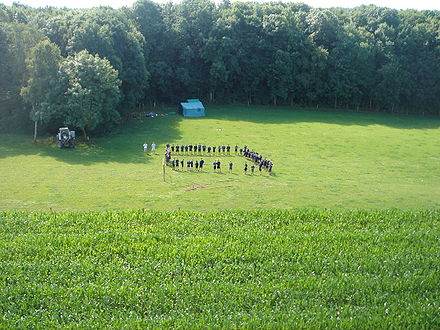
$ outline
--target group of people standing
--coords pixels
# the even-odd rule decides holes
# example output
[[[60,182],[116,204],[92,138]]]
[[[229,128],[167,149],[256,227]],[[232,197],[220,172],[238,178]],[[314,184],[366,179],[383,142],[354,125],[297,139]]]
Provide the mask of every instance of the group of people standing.
[[[203,171],[205,161],[203,158],[199,160],[187,160],[171,157],[178,155],[198,155],[215,156],[221,154],[226,155],[230,155],[232,149],[230,145],[215,146],[197,145],[174,145],[166,144],[165,160],[165,164],[170,166],[174,170],[185,170],[185,168],[189,171]],[[240,154],[252,162],[249,167],[246,161],[243,169],[245,174],[249,173],[253,175],[257,167],[261,175],[262,169],[267,170],[269,174],[272,174],[273,163],[269,160],[258,153],[250,150],[246,145],[242,148],[235,145],[234,150],[236,155]],[[212,163],[214,172],[221,172],[221,161],[217,159]],[[230,173],[233,171],[234,164],[231,160],[227,167]]]
[[[252,150],[252,152],[245,144],[244,148],[240,148],[240,154],[244,156],[246,158],[253,162],[250,168],[251,173],[253,174],[256,166],[258,167],[260,174],[263,169],[268,171],[267,172],[271,175],[272,174],[273,164],[273,162],[266,158],[263,158],[263,156],[257,152],[256,152]],[[245,163],[244,171],[246,174],[248,170],[248,166],[247,163]]]

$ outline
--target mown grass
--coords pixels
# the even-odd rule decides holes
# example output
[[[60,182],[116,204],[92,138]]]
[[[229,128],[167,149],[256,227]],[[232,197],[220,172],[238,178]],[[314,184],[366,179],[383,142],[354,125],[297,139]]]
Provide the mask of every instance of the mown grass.
[[[30,136],[0,135],[0,209],[45,210],[91,210],[145,208],[162,210],[192,209],[196,210],[290,208],[298,207],[347,209],[354,208],[440,208],[440,120],[435,118],[421,118],[370,113],[331,112],[277,107],[212,106],[207,108],[207,118],[185,119],[179,116],[168,116],[129,122],[109,136],[92,140],[92,144],[79,146],[76,150],[59,150],[52,145],[32,144]],[[207,169],[202,173],[174,172],[168,169],[164,183],[162,169],[163,148],[166,143],[186,144],[203,143],[214,145],[231,144],[246,145],[275,161],[274,175],[243,175],[243,158],[220,156],[223,166],[223,174],[213,174],[211,163],[216,157],[207,158]],[[142,151],[142,143],[158,142],[159,152],[145,155]],[[228,174],[225,166],[231,159],[235,163],[234,173]],[[186,160],[197,157],[184,156]]]
[[[275,211],[159,212],[138,210],[131,211],[81,212],[0,212],[0,328],[39,328],[64,326],[95,327],[212,327],[403,328],[436,328],[440,327],[439,310],[439,227],[440,211],[329,211],[305,210]]]

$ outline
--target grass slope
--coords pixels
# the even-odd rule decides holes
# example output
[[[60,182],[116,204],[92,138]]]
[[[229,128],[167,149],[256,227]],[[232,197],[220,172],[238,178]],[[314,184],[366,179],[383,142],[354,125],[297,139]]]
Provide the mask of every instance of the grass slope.
[[[431,118],[419,118],[368,113],[344,113],[268,107],[212,106],[207,109],[208,118],[184,119],[179,116],[158,117],[129,123],[110,136],[94,140],[93,144],[72,150],[58,150],[53,146],[41,144],[33,145],[29,137],[0,135],[0,209],[47,210],[69,210],[147,208],[164,210],[183,209],[208,210],[230,208],[250,209],[307,207],[312,208],[438,208],[440,204],[440,120]],[[245,176],[242,171],[244,158],[221,156],[224,173],[230,158],[235,164],[234,173],[213,174],[211,164],[214,158],[207,159],[208,165],[205,173],[179,173],[167,170],[165,183],[162,172],[162,149],[168,143],[193,143],[246,145],[274,160],[274,176],[263,175]],[[160,152],[146,155],[142,151],[142,143],[158,142]]]
[[[440,211],[337,211],[280,210],[276,211],[169,212],[117,211],[72,213],[0,212],[0,328],[33,328],[66,326],[93,327],[181,326],[185,328],[204,327],[224,327],[395,328],[439,328],[439,227]]]

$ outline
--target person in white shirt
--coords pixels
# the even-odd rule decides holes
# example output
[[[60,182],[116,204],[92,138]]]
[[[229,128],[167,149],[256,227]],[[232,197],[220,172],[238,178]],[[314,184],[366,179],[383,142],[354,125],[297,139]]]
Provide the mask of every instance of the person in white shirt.
[[[147,152],[148,150],[148,144],[145,142],[143,145],[144,152]]]
[[[154,151],[155,151],[156,147],[156,145],[154,141],[151,145],[151,150]]]

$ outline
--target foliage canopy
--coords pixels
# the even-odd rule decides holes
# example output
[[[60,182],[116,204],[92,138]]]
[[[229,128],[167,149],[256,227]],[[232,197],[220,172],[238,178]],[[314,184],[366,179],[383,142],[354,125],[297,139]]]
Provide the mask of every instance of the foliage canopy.
[[[440,114],[440,12],[433,11],[397,10],[370,5],[349,9],[316,9],[303,4],[274,2],[266,3],[224,2],[217,5],[207,0],[187,0],[177,4],[158,4],[148,0],[138,0],[129,8],[113,9],[106,7],[77,10],[46,8],[35,9],[22,5],[0,6],[1,81],[0,86],[0,121],[22,123],[25,116],[16,114],[21,111],[31,112],[31,104],[24,108],[19,93],[31,75],[25,69],[25,59],[31,56],[29,51],[41,40],[48,39],[59,48],[63,57],[72,56],[83,50],[109,60],[121,80],[118,113],[122,116],[145,104],[176,103],[191,96],[217,103],[286,104],[342,108],[368,109],[377,111],[425,114]]]

